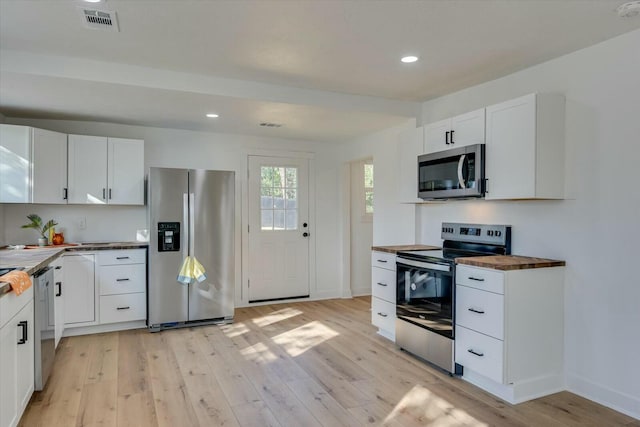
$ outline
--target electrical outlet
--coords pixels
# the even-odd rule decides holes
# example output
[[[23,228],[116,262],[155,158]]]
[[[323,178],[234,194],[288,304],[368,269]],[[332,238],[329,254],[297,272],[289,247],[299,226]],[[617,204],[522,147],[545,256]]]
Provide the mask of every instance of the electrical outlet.
[[[85,230],[86,228],[86,217],[80,217],[77,222],[79,230]]]

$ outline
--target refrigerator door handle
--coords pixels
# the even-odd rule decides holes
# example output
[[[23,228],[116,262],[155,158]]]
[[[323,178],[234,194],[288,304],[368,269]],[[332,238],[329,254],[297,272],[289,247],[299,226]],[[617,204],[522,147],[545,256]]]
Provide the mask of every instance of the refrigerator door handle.
[[[189,240],[190,244],[189,251],[191,256],[195,256],[195,193],[190,193],[189,196]]]
[[[181,241],[182,247],[183,259],[189,255],[189,234],[190,234],[188,230],[190,230],[188,217],[189,213],[189,201],[187,193],[183,193],[183,220],[182,243]]]

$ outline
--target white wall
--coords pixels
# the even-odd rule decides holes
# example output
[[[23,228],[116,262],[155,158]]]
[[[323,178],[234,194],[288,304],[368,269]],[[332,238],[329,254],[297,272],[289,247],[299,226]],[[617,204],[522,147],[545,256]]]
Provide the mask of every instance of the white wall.
[[[637,186],[640,167],[640,29],[594,46],[502,78],[424,103],[422,124],[533,92],[554,92],[566,95],[566,201],[495,202],[467,201],[418,206],[417,240],[421,243],[440,243],[439,230],[441,222],[450,221],[511,224],[513,228],[513,252],[517,254],[546,257],[566,260],[565,340],[567,384],[570,390],[640,418],[640,282],[637,267],[640,237],[640,191]]]
[[[336,144],[277,139],[249,136],[187,131],[171,129],[130,126],[105,123],[7,118],[7,122],[28,125],[69,133],[145,139],[145,167],[151,166],[232,170],[236,172],[237,204],[237,268],[238,288],[235,296],[246,295],[246,276],[240,285],[240,260],[247,255],[242,251],[245,240],[240,231],[246,229],[246,173],[248,153],[277,155],[299,153],[312,159],[311,175],[315,180],[317,197],[315,201],[315,223],[309,222],[312,231],[311,254],[315,251],[318,268],[311,271],[312,281],[311,298],[338,297],[342,295],[342,281],[339,268],[325,268],[329,265],[340,265],[341,244],[339,230],[340,161]],[[146,207],[13,205],[6,204],[4,208],[4,231],[7,241],[14,243],[36,240],[32,230],[22,230],[18,227],[25,222],[25,215],[34,211],[44,217],[56,219],[65,230],[66,241],[125,240],[135,240],[136,229],[147,228]],[[81,231],[76,224],[81,217],[86,218],[87,228]],[[237,299],[237,305],[246,304],[246,301]]]

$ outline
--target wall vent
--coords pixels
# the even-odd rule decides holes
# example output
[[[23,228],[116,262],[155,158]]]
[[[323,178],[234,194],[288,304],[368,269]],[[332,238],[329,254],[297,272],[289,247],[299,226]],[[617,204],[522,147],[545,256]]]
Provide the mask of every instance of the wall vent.
[[[79,8],[82,18],[84,27],[90,29],[113,31],[117,32],[119,31],[116,12],[112,11],[108,11],[85,8]]]

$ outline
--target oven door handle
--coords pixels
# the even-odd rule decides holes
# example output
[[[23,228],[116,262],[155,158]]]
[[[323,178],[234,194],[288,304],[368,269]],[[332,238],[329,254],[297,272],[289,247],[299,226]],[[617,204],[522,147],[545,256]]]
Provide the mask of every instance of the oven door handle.
[[[451,271],[450,265],[446,264],[440,264],[411,260],[403,258],[398,258],[397,263],[399,265],[405,265],[405,266],[421,268],[440,271],[447,272]]]

